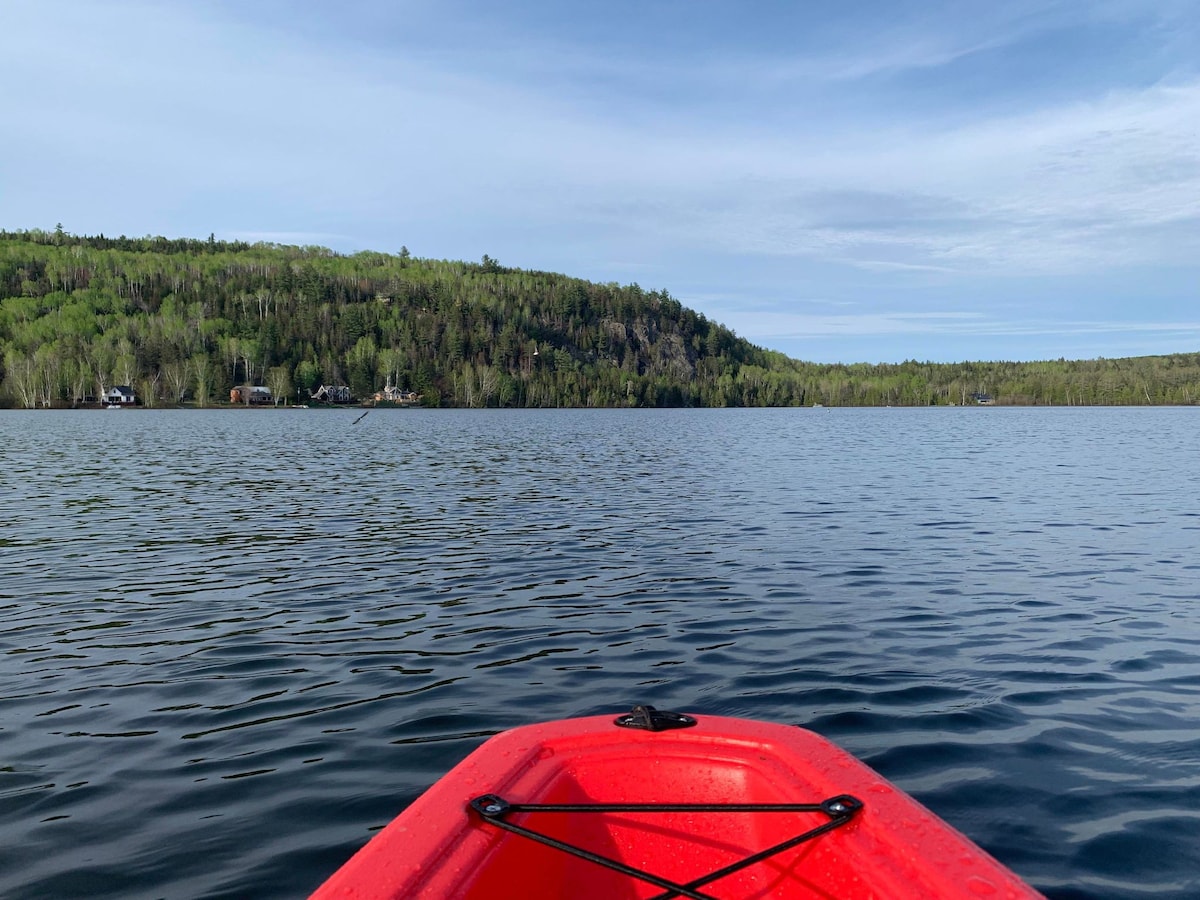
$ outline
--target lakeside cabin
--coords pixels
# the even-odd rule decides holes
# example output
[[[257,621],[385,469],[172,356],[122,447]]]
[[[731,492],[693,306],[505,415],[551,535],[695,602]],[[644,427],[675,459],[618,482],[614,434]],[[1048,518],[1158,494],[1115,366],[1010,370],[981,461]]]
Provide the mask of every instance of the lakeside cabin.
[[[323,384],[315,391],[310,390],[310,396],[313,401],[327,403],[350,403],[354,401],[351,390],[348,386],[328,385]]]
[[[136,405],[136,397],[135,393],[131,387],[127,385],[110,387],[102,396],[101,402],[107,406],[131,406]]]
[[[273,403],[273,397],[270,389],[264,386],[257,386],[244,385],[230,389],[230,404],[261,405]]]
[[[373,396],[373,400],[376,405],[382,404],[398,406],[415,406],[420,402],[420,396],[416,392],[403,390],[388,383],[383,390],[376,392]]]

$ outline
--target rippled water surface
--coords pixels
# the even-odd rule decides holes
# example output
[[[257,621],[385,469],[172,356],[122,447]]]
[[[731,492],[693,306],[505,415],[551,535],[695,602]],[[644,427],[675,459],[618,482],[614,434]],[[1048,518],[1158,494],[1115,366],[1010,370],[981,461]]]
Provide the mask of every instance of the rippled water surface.
[[[302,897],[445,770],[495,731],[532,721],[621,710],[633,703],[804,724],[846,746],[1053,897],[1200,897],[1200,413],[1190,409],[969,409],[899,410],[423,412],[331,410],[0,412],[0,895],[7,897]]]

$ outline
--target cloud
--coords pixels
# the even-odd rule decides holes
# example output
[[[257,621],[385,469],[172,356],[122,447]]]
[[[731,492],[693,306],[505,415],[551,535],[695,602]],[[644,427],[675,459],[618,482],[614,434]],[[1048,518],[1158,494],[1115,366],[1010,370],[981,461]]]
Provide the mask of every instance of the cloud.
[[[996,313],[966,313],[955,310],[932,312],[906,310],[868,311],[852,314],[798,314],[781,307],[778,311],[745,311],[734,306],[722,320],[742,338],[784,351],[798,358],[827,362],[924,360],[949,361],[974,358],[1025,359],[1118,357],[1170,353],[1193,347],[1200,322],[1185,320],[1131,323],[1127,321],[1022,318]]]
[[[486,252],[518,267],[555,269],[601,280],[648,279],[693,297],[740,296],[718,306],[728,324],[769,340],[782,333],[838,336],[1019,334],[993,310],[985,317],[953,316],[1021,279],[1057,286],[1034,292],[1056,307],[1057,329],[1092,327],[1068,303],[1085,303],[1107,274],[1194,270],[1200,251],[1200,84],[1192,49],[1197,20],[1192,4],[1135,2],[971,4],[888,3],[887,11],[793,5],[750,19],[730,4],[701,5],[687,17],[629,3],[624,17],[572,7],[354,3],[346,7],[235,4],[219,0],[168,5],[129,0],[106,5],[50,0],[6,12],[9,47],[0,61],[0,78],[23,87],[4,96],[0,128],[0,184],[11,227],[66,225],[70,230],[233,236],[289,243],[327,243],[341,250],[411,246],[418,254],[473,259]],[[854,315],[769,320],[751,318],[793,295],[854,303]],[[1153,275],[1167,308],[1182,292],[1167,276]],[[814,311],[811,301],[788,301],[795,315]],[[918,304],[916,287],[935,297]]]
[[[640,164],[624,166],[610,195],[637,196],[637,222],[680,243],[719,244],[745,253],[837,257],[853,265],[966,271],[1069,272],[1092,267],[1191,262],[1200,250],[1200,230],[1194,228],[1200,196],[1200,81],[1110,94],[1097,100],[977,122],[945,131],[894,128],[872,140],[850,133],[826,136],[830,147],[845,146],[845,152],[825,152],[805,140],[793,145],[787,139],[685,148],[672,139],[640,139]],[[593,213],[621,219],[631,210],[623,201],[605,201],[592,206]]]
[[[783,337],[814,337],[836,335],[927,334],[933,332],[948,334],[977,333],[985,319],[978,313],[952,311],[948,312],[897,312],[823,315],[783,312],[745,312],[736,315],[738,335],[751,338],[772,335]]]
[[[844,261],[851,265],[867,270],[889,272],[917,272],[951,274],[955,271],[952,267],[923,264],[896,262],[890,262],[878,260],[859,260],[849,259]]]
[[[611,118],[605,105],[577,107],[547,81],[498,80],[432,53],[387,53],[379,46],[358,58],[295,36],[283,42],[263,24],[209,20],[198,6],[176,10],[130,4],[103,13],[79,5],[61,31],[25,43],[25,63],[58,40],[80,53],[68,66],[52,67],[29,88],[30,139],[61,148],[83,131],[109,183],[157,185],[164,206],[197,202],[177,195],[182,185],[228,197],[240,189],[260,229],[288,231],[284,216],[332,217],[335,226],[297,231],[346,236],[345,221],[520,220],[534,233],[634,234],[645,246],[704,247],[751,255],[819,259],[869,271],[922,274],[1054,272],[1192,260],[1200,248],[1194,223],[1200,193],[1200,82],[1167,83],[994,117],[984,108],[968,121],[946,125],[934,114],[817,122],[803,115],[765,134],[734,119],[711,118],[702,99],[657,124]],[[912,10],[900,25],[867,33],[854,51],[880,69],[937,67],[985,48],[1010,45],[1056,21],[1034,7],[1011,13],[959,18],[937,28]],[[137,109],[122,115],[81,90],[78,67],[102,72],[106,90],[138,98]],[[842,79],[869,74],[842,46],[790,64],[821,67]],[[83,36],[106,26],[126,29],[130,53],[116,56]],[[705,70],[668,55],[661,64],[682,79]],[[738,74],[743,92],[766,75],[752,66]],[[584,52],[576,69],[621,63]],[[83,170],[76,177],[95,182],[100,172]]]

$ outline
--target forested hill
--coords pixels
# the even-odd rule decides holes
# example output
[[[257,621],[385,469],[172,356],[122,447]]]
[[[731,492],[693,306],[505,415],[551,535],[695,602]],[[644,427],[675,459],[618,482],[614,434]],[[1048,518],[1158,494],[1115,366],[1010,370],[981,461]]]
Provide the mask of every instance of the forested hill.
[[[617,406],[908,405],[971,403],[984,393],[998,403],[1108,404],[1193,403],[1200,394],[1200,354],[1084,362],[836,365],[802,363],[752,345],[675,300],[665,290],[592,283],[558,274],[507,268],[485,255],[480,263],[426,260],[401,252],[342,255],[323,248],[190,239],[79,237],[58,231],[0,232],[0,346],[3,352],[3,400],[15,406],[77,406],[115,385],[131,385],[145,405],[226,403],[231,386],[265,383],[277,398],[305,401],[320,384],[347,384],[357,398],[368,398],[388,383],[418,392],[427,406]]]

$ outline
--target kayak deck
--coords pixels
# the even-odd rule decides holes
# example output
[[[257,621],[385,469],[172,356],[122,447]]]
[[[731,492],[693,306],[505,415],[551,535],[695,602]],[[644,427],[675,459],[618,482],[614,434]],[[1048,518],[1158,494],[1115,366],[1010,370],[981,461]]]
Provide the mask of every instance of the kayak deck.
[[[752,898],[824,898],[1035,897],[1040,896],[997,861],[859,761],[816,734],[795,727],[705,715],[692,727],[659,732],[616,728],[612,717],[600,716],[522,727],[493,737],[440,780],[356,854],[315,893],[313,898],[596,898],[637,900],[683,896],[745,900]],[[528,830],[611,863],[598,862],[509,829]],[[563,806],[619,804],[623,809],[561,810],[525,809],[526,804]],[[790,809],[744,810],[746,804],[788,805]],[[746,865],[746,860],[782,844],[788,846]],[[644,809],[643,804],[668,804],[666,809]],[[739,809],[711,809],[732,803]]]

